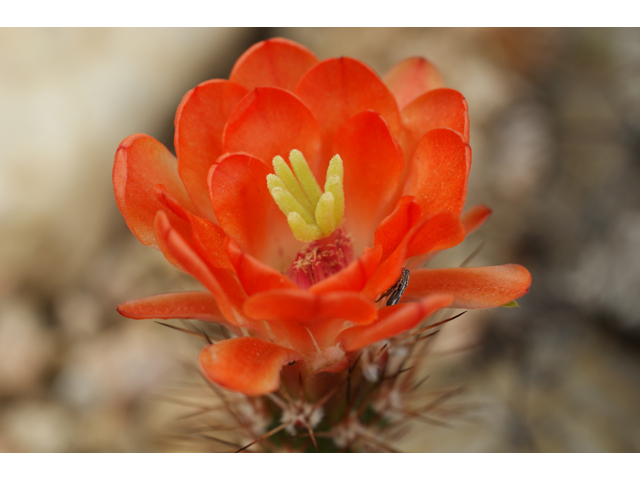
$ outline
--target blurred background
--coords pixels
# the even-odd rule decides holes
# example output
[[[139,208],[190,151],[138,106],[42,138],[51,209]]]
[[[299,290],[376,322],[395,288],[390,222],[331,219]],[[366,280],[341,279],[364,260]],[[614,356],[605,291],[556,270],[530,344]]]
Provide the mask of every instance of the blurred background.
[[[194,364],[200,343],[194,339],[151,322],[124,319],[114,311],[118,302],[147,295],[193,288],[193,281],[170,266],[159,252],[142,246],[129,231],[116,206],[111,185],[112,162],[117,145],[130,133],[148,133],[173,149],[173,116],[184,93],[209,78],[227,78],[235,59],[254,42],[278,35],[305,44],[321,58],[352,55],[382,74],[403,57],[422,55],[438,65],[448,86],[461,91],[469,103],[473,162],[467,206],[483,202],[495,211],[484,227],[435,264],[455,267],[483,243],[471,266],[520,263],[532,271],[533,286],[518,308],[470,312],[446,327],[432,350],[434,385],[464,385],[463,399],[476,406],[446,429],[422,424],[400,446],[407,451],[640,451],[640,82],[640,29],[261,29],[0,29],[0,451],[161,451],[177,449],[163,438],[177,424],[178,406],[163,400],[182,378],[185,364]]]

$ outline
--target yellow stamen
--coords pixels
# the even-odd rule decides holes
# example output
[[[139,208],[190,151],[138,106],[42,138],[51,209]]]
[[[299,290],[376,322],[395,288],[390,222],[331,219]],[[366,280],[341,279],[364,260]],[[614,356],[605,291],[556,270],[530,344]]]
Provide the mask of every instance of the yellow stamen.
[[[331,176],[335,175],[339,176],[341,183],[344,179],[344,173],[343,164],[340,155],[335,155],[331,160],[328,167],[327,172],[327,178]]]
[[[343,164],[339,155],[335,155],[331,160],[327,172],[327,176],[323,193],[302,153],[297,150],[291,150],[289,159],[293,172],[281,156],[274,157],[273,164],[275,175],[271,174],[267,175],[267,185],[272,197],[280,209],[287,217],[288,222],[295,238],[303,242],[308,243],[328,236],[340,226],[344,215]]]
[[[341,224],[343,218],[345,205],[344,202],[344,193],[341,179],[336,175],[331,176],[327,176],[327,179],[325,183],[325,194],[329,193],[332,194],[334,203],[334,209],[335,225],[338,226]]]
[[[325,192],[329,192],[333,194],[335,205],[335,221],[337,226],[341,225],[344,213],[344,192],[343,188],[344,172],[342,160],[339,155],[335,155],[331,160],[327,170],[327,174],[324,188]]]
[[[290,153],[289,159],[298,180],[302,188],[313,205],[316,205],[322,193],[322,191],[308,165],[306,160],[300,151],[294,149]]]
[[[334,209],[334,198],[331,192],[326,192],[321,195],[315,210],[315,219],[317,224],[324,235],[328,235],[334,231],[336,227],[336,221]]]
[[[276,187],[280,188],[284,190],[288,190],[286,185],[284,183],[278,176],[272,174],[268,174],[266,178],[267,178],[267,186],[270,192]]]
[[[287,221],[295,237],[302,242],[309,243],[323,237],[321,230],[317,225],[308,223],[296,212],[292,212],[287,215]]]
[[[289,191],[279,187],[273,187],[270,192],[272,197],[282,212],[288,216],[295,211],[306,223],[314,223],[314,218],[293,196]]]
[[[300,186],[296,177],[282,157],[277,156],[272,160],[276,178],[278,178],[300,204],[304,206],[308,210],[312,210],[313,206],[311,202]],[[268,190],[271,190],[270,185]]]

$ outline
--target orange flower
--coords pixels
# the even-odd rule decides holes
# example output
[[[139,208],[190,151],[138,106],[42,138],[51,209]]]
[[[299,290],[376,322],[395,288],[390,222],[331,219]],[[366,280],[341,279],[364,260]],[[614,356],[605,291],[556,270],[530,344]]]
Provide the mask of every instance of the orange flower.
[[[308,49],[286,39],[273,39],[254,45],[237,60],[229,79],[204,82],[186,94],[177,110],[175,138],[177,161],[163,145],[145,134],[131,135],[120,144],[115,157],[113,180],[117,204],[131,230],[144,244],[159,248],[171,263],[197,278],[209,292],[170,293],[126,302],[117,307],[120,314],[132,318],[188,318],[221,323],[238,336],[204,347],[198,360],[205,375],[216,384],[253,396],[278,390],[282,367],[296,361],[304,375],[341,371],[350,363],[347,354],[410,329],[440,308],[487,308],[502,305],[528,292],[530,273],[519,265],[474,268],[412,269],[404,294],[399,287],[389,305],[377,308],[376,300],[399,281],[406,261],[415,256],[421,263],[436,252],[457,245],[490,215],[488,207],[476,206],[463,214],[471,157],[467,103],[459,92],[444,87],[438,71],[424,59],[412,58],[397,64],[382,81],[367,65],[347,57],[319,61]]]

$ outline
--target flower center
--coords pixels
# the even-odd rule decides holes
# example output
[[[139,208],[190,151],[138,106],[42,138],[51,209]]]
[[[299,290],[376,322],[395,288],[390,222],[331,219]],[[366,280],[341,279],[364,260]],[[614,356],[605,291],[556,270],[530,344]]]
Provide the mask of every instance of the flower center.
[[[281,211],[287,216],[287,220],[295,238],[303,242],[308,243],[328,237],[340,226],[344,215],[343,164],[339,155],[335,155],[329,163],[323,192],[310,169],[306,160],[299,150],[291,150],[289,160],[292,170],[281,156],[274,157],[273,164],[275,174],[267,174],[267,185],[271,195]]]
[[[342,228],[338,228],[329,237],[314,241],[300,251],[289,268],[288,275],[298,286],[304,290],[332,275],[340,271],[350,264],[353,259],[353,249],[351,240]]]

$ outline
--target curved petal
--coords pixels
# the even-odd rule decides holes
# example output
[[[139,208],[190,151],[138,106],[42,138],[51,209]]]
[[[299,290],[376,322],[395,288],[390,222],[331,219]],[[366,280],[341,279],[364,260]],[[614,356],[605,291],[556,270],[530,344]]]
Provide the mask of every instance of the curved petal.
[[[170,211],[188,223],[189,229],[188,233],[183,229],[180,233],[197,251],[206,262],[211,266],[217,268],[232,269],[224,245],[227,237],[219,225],[203,218],[197,216],[186,210],[174,199],[168,194],[163,186],[160,185],[156,187],[156,196],[159,202]],[[172,221],[172,224],[175,228],[176,223]]]
[[[460,219],[465,229],[467,236],[482,226],[491,214],[492,210],[484,205],[480,204],[469,209],[462,214]]]
[[[387,213],[389,204],[398,188],[398,182],[404,167],[404,160],[402,151],[398,149],[385,121],[377,112],[365,111],[351,118],[337,133],[334,139],[334,152],[339,154],[344,162],[345,221],[348,231],[363,236],[367,241],[371,237],[383,214]],[[355,239],[357,244],[362,242]]]
[[[368,298],[375,299],[393,285],[400,277],[404,263],[410,257],[454,246],[464,240],[464,229],[455,215],[447,211],[442,211],[419,221],[406,233],[396,248],[385,260],[381,262],[376,271],[363,290],[363,294]]]
[[[463,226],[456,215],[448,211],[444,211],[434,214],[423,221],[413,230],[406,252],[406,258],[410,258],[414,256],[421,255],[434,251],[450,248],[462,242],[465,237],[465,231]]]
[[[417,303],[402,304],[384,308],[380,310],[378,320],[369,325],[352,327],[344,331],[337,337],[337,341],[347,352],[361,349],[371,344],[400,334],[416,326],[424,319],[437,311],[450,305],[453,299],[452,295],[444,294],[432,294]]]
[[[466,197],[468,176],[471,160],[471,149],[457,132],[446,128],[438,128],[430,131],[422,137],[413,156],[408,178],[404,190],[404,195],[412,195],[422,208],[422,215],[426,217],[440,210],[448,210],[457,215],[461,213]]]
[[[347,327],[353,326],[353,323],[340,318],[335,318],[313,323],[307,327],[313,336],[313,338],[320,347],[321,351],[330,348],[336,349],[335,340],[338,334]],[[316,354],[317,350],[313,344],[314,350],[310,352]],[[308,353],[306,357],[310,356]]]
[[[426,93],[417,98],[404,108],[401,113],[404,130],[403,145],[405,153],[411,155],[415,150],[416,146],[423,135],[434,128],[451,128],[461,135],[465,143],[469,143],[469,127],[468,106],[464,97],[456,90],[445,88],[440,88]]]
[[[376,230],[374,240],[374,245],[382,247],[382,260],[385,261],[398,246],[409,231],[420,219],[421,215],[421,208],[414,200],[412,196],[404,196],[399,201],[394,211],[381,222]]]
[[[160,184],[155,186],[154,192],[156,199],[161,206],[165,207],[165,211],[171,212],[180,218],[185,221],[189,220],[188,212],[180,205],[178,201],[169,194],[166,189],[163,185]]]
[[[386,260],[380,263],[374,274],[370,279],[362,292],[365,297],[373,300],[377,299],[382,293],[386,291],[399,280],[404,263],[406,259],[406,249],[408,241],[403,241]]]
[[[288,158],[290,151],[296,149],[301,151],[310,165],[314,166],[317,161],[320,144],[320,131],[316,120],[308,108],[294,94],[279,88],[265,87],[254,90],[243,99],[229,118],[223,134],[223,147],[225,152],[246,152],[261,159],[270,166],[274,156],[280,155],[284,158]]]
[[[412,101],[427,91],[439,88],[444,87],[444,82],[440,73],[436,67],[426,59],[419,57],[412,57],[403,60],[394,65],[383,78],[384,81],[394,95],[400,109],[402,109]]]
[[[156,198],[155,191],[156,186],[160,184],[186,209],[194,209],[178,174],[176,161],[172,154],[159,142],[150,136],[142,134],[134,134],[122,141],[116,152],[112,176],[117,205],[127,224],[136,237],[145,245],[157,247],[154,232],[154,221],[156,212],[162,208]],[[172,212],[168,214],[175,220]]]
[[[241,284],[248,295],[252,295],[266,290],[281,289],[294,289],[299,290],[298,286],[280,272],[260,262],[251,256],[244,253],[235,242],[229,241],[227,245],[227,250],[229,258],[238,277]]]
[[[191,225],[194,244],[198,253],[211,267],[232,270],[232,266],[224,246],[228,238],[220,226],[206,219],[189,214],[189,220]]]
[[[345,122],[362,111],[371,110],[378,112],[387,122],[393,137],[398,138],[401,128],[399,111],[394,97],[376,73],[369,67],[360,61],[345,57],[324,60],[313,67],[301,78],[294,91],[310,109],[320,125],[326,149],[330,146],[334,135]],[[333,155],[330,151],[323,155]]]
[[[296,252],[298,248],[289,248],[295,241],[287,223],[286,218],[278,209],[267,188],[266,176],[273,172],[272,168],[256,158],[246,154],[228,154],[211,168],[208,181],[211,200],[216,216],[224,232],[238,244],[241,249],[259,260],[270,265],[284,268],[291,260],[283,257],[285,252]]]
[[[227,120],[240,101],[249,91],[243,87],[225,80],[215,79],[202,83],[187,93],[178,107],[175,119],[175,134],[174,141],[178,164],[178,171],[190,197],[201,213],[211,220],[215,219],[210,202],[206,181],[209,168],[222,153],[222,133]]]
[[[298,323],[305,325],[318,321],[338,318],[351,321],[358,324],[365,324],[371,322],[375,318],[376,312],[375,305],[356,292],[333,292],[320,295],[305,291],[289,289],[291,290],[272,290],[254,295],[245,302],[244,310],[246,314],[254,318],[264,320],[273,320]]]
[[[251,396],[263,395],[276,391],[280,385],[280,369],[289,363],[303,360],[302,356],[295,351],[264,340],[248,337],[242,337],[221,341],[203,348],[199,356],[199,363],[202,370],[207,379],[226,388]]]
[[[264,339],[297,351],[304,356],[312,355],[317,351],[312,338],[309,334],[309,330],[304,326],[296,323],[271,320],[267,321],[265,319],[264,323],[268,324],[267,336],[263,337]]]
[[[317,57],[307,48],[295,42],[282,38],[273,38],[258,43],[249,48],[236,62],[231,72],[229,80],[243,86],[249,90],[263,86],[271,86],[292,90],[305,72],[318,62]]]
[[[468,309],[489,308],[503,305],[527,293],[531,283],[531,276],[527,269],[519,265],[507,264],[508,265],[467,268],[433,269],[420,269],[412,272],[409,283],[403,295],[403,301],[411,301],[436,292],[451,293],[456,298],[450,307]]]
[[[117,311],[123,316],[134,319],[150,319],[154,318],[167,319],[195,319],[210,322],[227,323],[211,293],[200,291],[190,291],[155,295],[138,299],[126,301],[117,306]]]
[[[362,290],[371,276],[372,276],[379,262],[382,250],[379,246],[375,248],[366,248],[361,256],[339,272],[311,286],[307,291],[318,294],[336,291],[358,291]]]
[[[176,259],[181,266],[190,274],[200,281],[211,293],[215,299],[220,310],[226,319],[234,325],[245,326],[242,319],[235,312],[242,312],[242,305],[246,297],[244,292],[233,275],[228,270],[217,268],[210,268],[205,262],[178,232],[173,229],[164,211],[158,211],[155,223],[155,229],[159,245],[163,253],[167,253]]]

